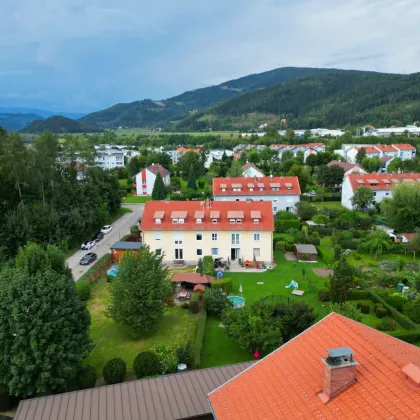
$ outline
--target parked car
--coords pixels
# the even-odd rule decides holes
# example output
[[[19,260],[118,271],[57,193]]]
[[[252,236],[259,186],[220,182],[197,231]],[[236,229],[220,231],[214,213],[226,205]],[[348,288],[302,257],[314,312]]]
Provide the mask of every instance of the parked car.
[[[95,261],[97,258],[97,254],[93,253],[87,253],[80,261],[80,265],[88,265]]]
[[[100,232],[97,232],[92,239],[92,240],[97,242],[101,241],[104,237],[104,234],[101,230]]]
[[[95,246],[96,242],[95,240],[90,240],[92,241],[86,241],[81,245],[81,249],[84,250],[88,250]]]
[[[112,230],[112,226],[110,225],[106,225],[102,227],[101,232],[105,234],[107,234],[111,232]]]

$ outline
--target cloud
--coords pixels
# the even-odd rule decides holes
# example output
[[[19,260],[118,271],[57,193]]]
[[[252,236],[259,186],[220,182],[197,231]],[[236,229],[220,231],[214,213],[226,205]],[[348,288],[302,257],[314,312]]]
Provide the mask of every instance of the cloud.
[[[420,15],[420,3],[416,0],[338,0],[218,0],[198,2],[194,0],[121,0],[117,2],[109,0],[3,0],[0,4],[0,14],[9,18],[3,20],[0,29],[0,105],[34,106],[73,111],[88,111],[102,108],[123,101],[130,101],[150,97],[159,99],[180,93],[186,90],[218,83],[248,74],[283,66],[325,66],[405,73],[417,71],[420,66],[420,53],[417,45],[420,34],[420,26],[417,22]],[[13,98],[7,96],[11,91],[19,95]]]

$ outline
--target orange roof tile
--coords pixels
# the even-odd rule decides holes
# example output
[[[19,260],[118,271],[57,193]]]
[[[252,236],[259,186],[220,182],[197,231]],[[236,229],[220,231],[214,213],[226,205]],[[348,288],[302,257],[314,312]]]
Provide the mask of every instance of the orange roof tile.
[[[409,144],[394,144],[393,146],[399,150],[415,150],[417,149],[413,146]]]
[[[373,147],[356,147],[356,151],[357,150],[365,149],[366,153],[371,154],[380,154],[380,151],[375,148],[375,146],[371,146]]]
[[[260,361],[209,394],[209,400],[216,418],[220,420],[233,420],[324,419],[334,420],[339,419],[406,419],[417,418],[420,412],[420,392],[406,384],[406,375],[402,369],[410,363],[420,366],[420,348],[409,344],[369,327],[337,314],[332,313]],[[327,355],[327,350],[345,346],[351,347],[358,362],[356,383],[340,392],[328,402],[324,402],[316,394],[323,390],[324,365],[321,359]]]
[[[392,183],[396,184],[402,181],[407,181],[418,182],[420,179],[420,174],[416,173],[390,173],[386,174],[351,174],[347,177],[353,190],[355,190],[362,186],[362,182],[366,188],[367,187],[373,190],[388,190],[392,188]],[[377,185],[372,185],[369,181],[373,180],[378,181]]]

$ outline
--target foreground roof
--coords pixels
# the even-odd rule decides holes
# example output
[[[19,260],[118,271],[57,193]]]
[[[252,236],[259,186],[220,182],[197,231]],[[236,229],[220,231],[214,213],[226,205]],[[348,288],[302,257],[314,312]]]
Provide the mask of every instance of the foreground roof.
[[[212,180],[213,186],[213,196],[229,196],[233,195],[238,196],[249,196],[284,195],[300,195],[301,191],[298,178],[294,176],[289,177],[263,177],[259,178],[249,177],[221,178],[215,178]]]
[[[411,363],[420,366],[420,348],[407,343],[338,314],[332,313],[221,387],[209,394],[209,399],[217,420],[238,420],[317,419],[392,419],[396,420],[418,418],[420,411],[420,390],[411,388],[406,382],[406,376],[402,369]],[[355,359],[361,364],[357,367],[357,381],[325,404],[316,394],[323,390],[324,365],[321,359],[327,356],[327,350],[341,347],[349,347],[353,350]]]
[[[109,248],[112,250],[138,250],[140,249],[142,245],[140,242],[122,241],[118,241]]]
[[[211,391],[252,365],[252,361],[237,364],[176,374],[106,386],[74,392],[21,401],[16,414],[13,420],[60,420],[64,419],[83,420],[175,420],[207,415],[211,413],[206,395]]]
[[[355,190],[363,186],[369,188],[373,190],[390,190],[395,185],[402,182],[420,182],[420,173],[395,173],[379,174],[373,173],[371,174],[349,174],[348,179],[353,190]]]
[[[145,203],[144,211],[141,226],[142,231],[250,231],[274,231],[274,221],[272,211],[272,203],[268,201],[238,202],[240,201],[214,201],[210,202],[190,201],[150,201]],[[235,223],[231,223],[231,219],[234,219]],[[182,218],[182,222],[178,221]]]
[[[188,273],[176,273],[172,278],[172,282],[179,283],[183,283],[183,282],[187,283],[196,284],[206,284],[210,283],[213,279],[213,277],[209,275],[202,275],[201,277],[200,273],[190,273],[186,272]]]

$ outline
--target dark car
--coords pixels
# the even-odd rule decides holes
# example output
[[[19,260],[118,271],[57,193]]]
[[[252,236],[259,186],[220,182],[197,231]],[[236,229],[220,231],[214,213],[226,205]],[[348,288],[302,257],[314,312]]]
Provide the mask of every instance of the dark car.
[[[80,261],[80,265],[88,265],[95,261],[97,258],[97,254],[93,253],[87,253]]]
[[[92,239],[92,240],[97,242],[101,241],[104,237],[104,233],[100,231],[96,233]]]

